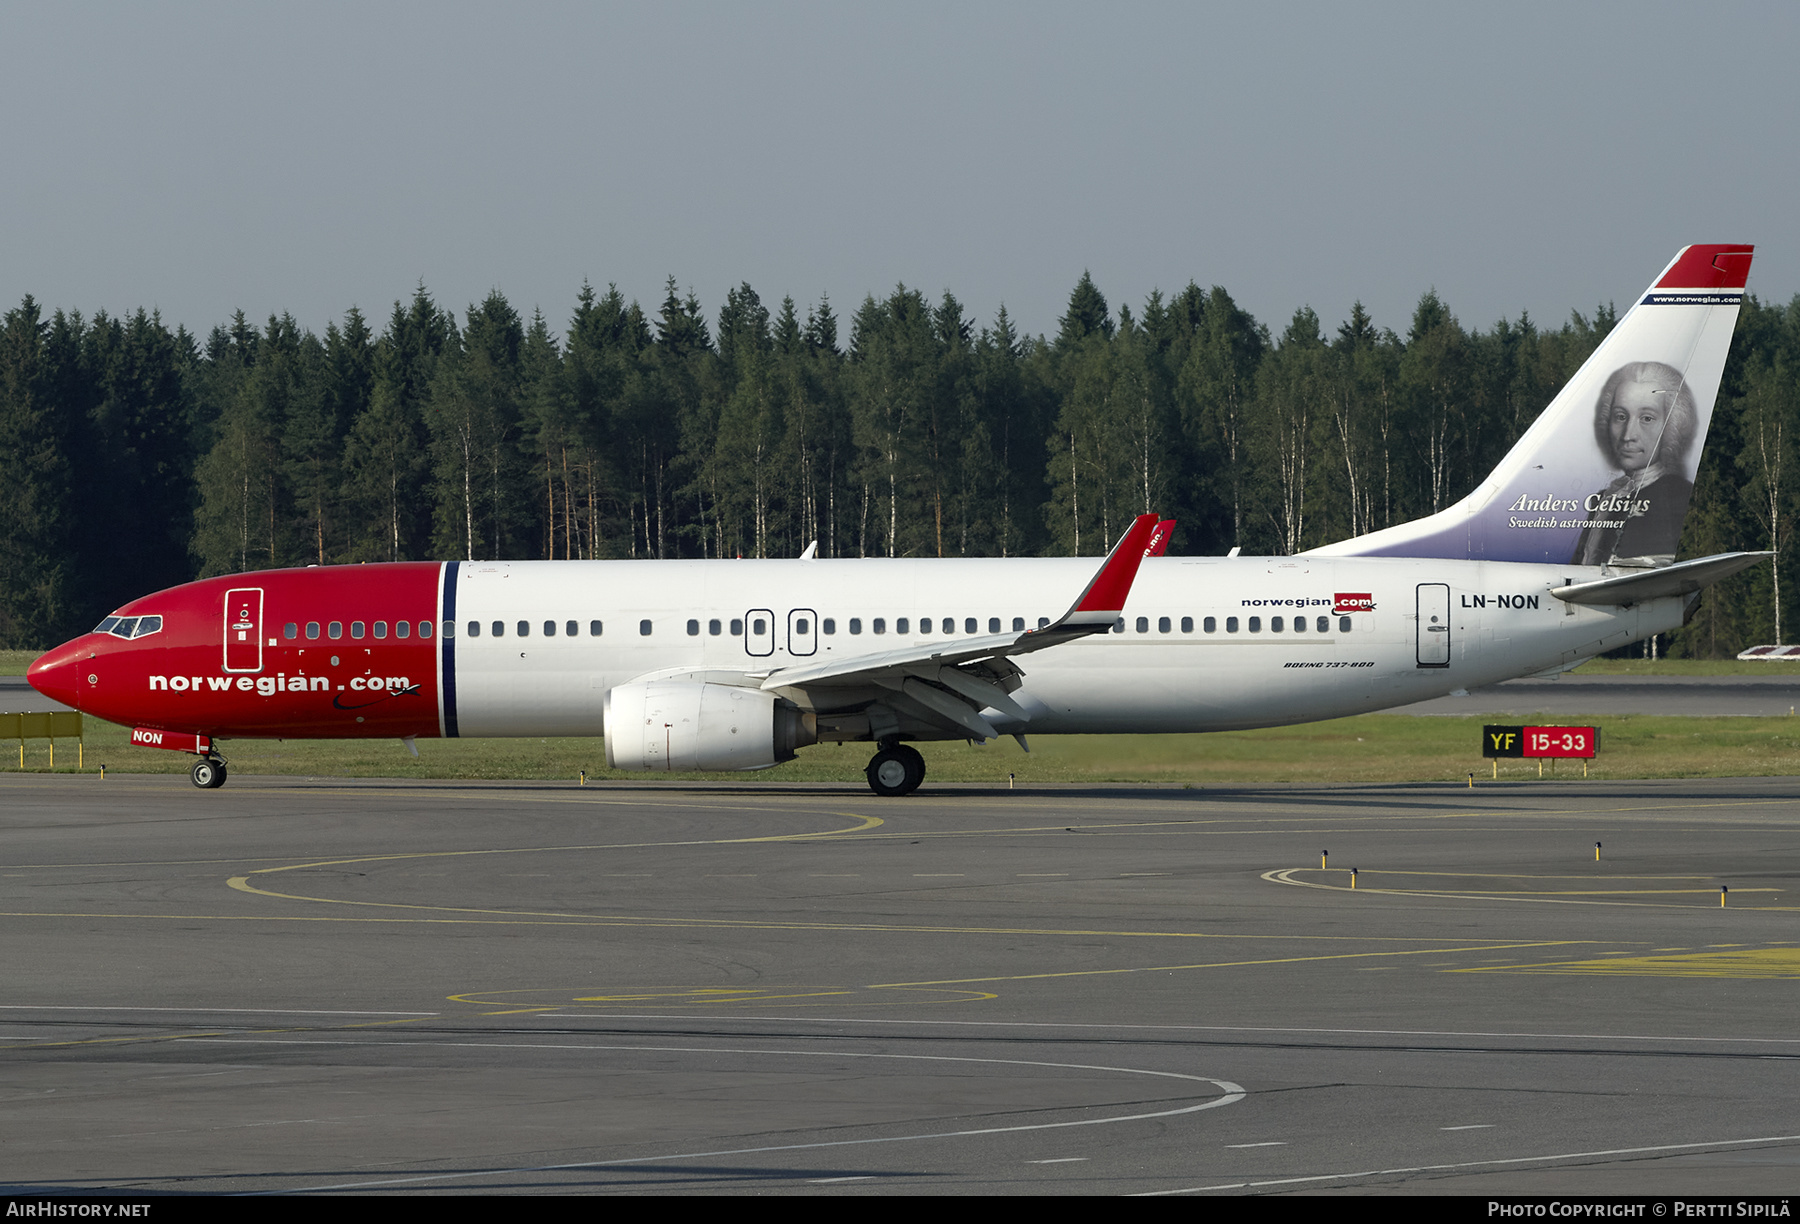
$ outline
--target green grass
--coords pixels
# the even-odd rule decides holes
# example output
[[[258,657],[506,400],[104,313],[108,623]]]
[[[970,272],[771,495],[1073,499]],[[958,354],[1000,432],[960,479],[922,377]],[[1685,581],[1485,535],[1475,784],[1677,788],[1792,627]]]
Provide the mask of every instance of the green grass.
[[[932,781],[1004,783],[1014,773],[1019,783],[1155,782],[1194,785],[1281,782],[1322,783],[1453,781],[1490,776],[1491,764],[1480,756],[1481,716],[1437,718],[1375,714],[1292,727],[1205,735],[1035,736],[1029,756],[1008,739],[979,748],[961,742],[921,744]],[[231,741],[221,744],[235,778],[272,775],[452,779],[574,779],[584,768],[592,779],[645,779],[650,775],[607,772],[600,739],[470,740],[420,740],[417,761],[396,741]],[[1685,718],[1654,716],[1603,717],[1601,754],[1588,773],[1599,779],[1800,775],[1800,718]],[[771,770],[740,775],[673,775],[677,779],[728,778],[748,784],[806,781],[861,785],[868,745],[822,746],[802,750],[798,760]],[[89,773],[104,763],[111,772],[185,774],[193,757],[129,745],[126,729],[88,720],[85,758]],[[25,750],[28,770],[48,767],[47,742],[29,741]],[[1500,777],[1537,778],[1537,762],[1501,762]],[[1579,761],[1545,765],[1545,777],[1580,777]],[[74,767],[76,744],[57,742],[58,773]],[[0,769],[17,769],[17,745],[0,746]]]
[[[44,652],[32,650],[0,650],[0,675],[24,675],[30,663]]]

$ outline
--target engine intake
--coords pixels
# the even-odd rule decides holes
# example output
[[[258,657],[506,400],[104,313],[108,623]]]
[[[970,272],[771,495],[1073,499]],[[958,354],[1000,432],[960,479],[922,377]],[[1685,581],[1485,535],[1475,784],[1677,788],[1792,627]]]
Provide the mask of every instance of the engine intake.
[[[614,769],[670,771],[681,770],[732,771],[763,769],[795,758],[797,748],[818,742],[816,717],[785,700],[759,689],[701,682],[676,680],[639,682],[618,686],[609,691],[604,705],[604,733],[607,764]]]

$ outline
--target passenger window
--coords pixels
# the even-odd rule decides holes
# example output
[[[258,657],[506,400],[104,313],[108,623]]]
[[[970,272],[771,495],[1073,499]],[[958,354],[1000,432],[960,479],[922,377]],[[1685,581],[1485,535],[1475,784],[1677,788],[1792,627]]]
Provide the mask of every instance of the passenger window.
[[[564,622],[564,635],[571,637],[576,637],[579,633],[579,627],[578,622],[572,620]]]
[[[1193,632],[1194,626],[1193,618],[1191,617],[1183,617],[1181,621],[1181,630],[1184,634]],[[1209,626],[1208,631],[1212,631],[1211,626]]]
[[[964,625],[964,633],[973,634],[978,631],[978,622],[976,618],[966,618]],[[998,627],[997,622],[995,622],[995,632]]]
[[[1352,623],[1350,616],[1343,616],[1339,618],[1339,633],[1351,633]]]
[[[1147,617],[1140,616],[1136,618],[1135,628],[1137,633],[1143,634],[1149,632],[1149,621]]]
[[[1320,633],[1325,633],[1329,631],[1330,624],[1328,616],[1319,616],[1316,621],[1316,631]]]
[[[529,621],[519,620],[516,625],[516,629],[518,637],[527,637],[529,634]]]
[[[1202,624],[1203,631],[1208,634],[1216,633],[1217,629],[1217,621],[1215,617],[1210,616],[1203,619]]]
[[[1253,616],[1248,618],[1247,628],[1250,633],[1259,633],[1262,627],[1260,618]]]
[[[1012,631],[1017,632],[1023,632],[1025,629],[1025,621],[1023,617],[1014,617],[1012,620]]]
[[[688,619],[686,626],[688,636],[699,636],[700,630],[700,622],[696,619]]]
[[[1037,627],[1040,629],[1045,628],[1051,623],[1048,617],[1039,617]]]
[[[885,634],[886,630],[886,622],[884,618],[874,618],[872,621],[872,632],[877,635]]]
[[[741,618],[733,618],[730,622],[730,634],[735,637],[743,635],[744,630],[744,625]]]
[[[552,637],[556,636],[557,626],[553,620],[548,620],[543,623],[543,628],[544,636],[548,637]]]
[[[639,621],[639,630],[640,636],[651,636],[653,627],[652,621],[648,619],[644,619]]]
[[[1158,619],[1158,632],[1166,634],[1171,632],[1172,626],[1171,618],[1165,616]]]
[[[454,621],[446,620],[442,622],[442,634],[445,639],[454,639],[455,635]],[[431,621],[420,621],[420,638],[430,638]]]
[[[354,620],[351,624],[351,637],[356,640],[361,640],[365,635],[365,626],[364,622]]]
[[[285,639],[290,640],[296,639],[298,635],[298,624],[290,622],[284,625],[283,634]]]
[[[422,639],[430,639],[432,635],[432,622],[423,620],[418,623],[419,637]],[[443,635],[447,638],[454,638],[454,622],[446,620],[443,624]]]
[[[1001,619],[997,617],[993,617],[989,619],[988,632],[993,635],[1001,632]]]
[[[922,635],[932,633],[933,622],[931,618],[921,618],[919,632]],[[906,632],[905,625],[905,620],[899,621],[899,631],[903,633]]]
[[[479,621],[469,621],[466,628],[467,636],[471,638],[478,638],[481,633],[481,627]]]
[[[821,622],[821,629],[824,634],[829,635],[834,635],[836,630],[836,621],[832,618],[824,618]]]
[[[1125,619],[1119,616],[1113,625],[1112,632],[1116,634],[1123,634],[1125,631]]]
[[[712,636],[719,636],[723,630],[720,619],[710,619],[708,622],[708,633]]]
[[[332,621],[328,623],[327,633],[329,638],[334,640],[341,639],[343,632],[343,627],[341,622]]]
[[[1294,632],[1299,633],[1305,632],[1307,627],[1307,619],[1303,616],[1298,616],[1294,618]]]
[[[497,620],[491,623],[491,635],[497,638],[504,636],[504,622]]]
[[[851,635],[861,635],[863,628],[862,622],[860,618],[851,618],[848,624],[848,628]]]
[[[1271,618],[1270,628],[1272,632],[1278,633],[1283,631],[1283,617],[1276,616]]]
[[[603,626],[603,622],[599,620],[591,620],[589,624],[589,635],[595,637],[602,636]]]
[[[909,619],[904,617],[896,618],[895,630],[896,634],[905,635],[909,633]]]
[[[394,624],[394,634],[397,639],[405,639],[409,637],[411,626],[409,622],[401,621]],[[429,636],[429,631],[422,632],[422,636]],[[423,622],[427,627],[428,631],[429,622]]]
[[[808,618],[801,618],[795,622],[795,632],[799,635],[807,635],[810,631],[810,623]]]
[[[1226,620],[1226,632],[1234,634],[1239,631],[1239,620],[1235,617],[1228,617]]]
[[[378,621],[373,623],[373,635],[376,640],[385,640],[388,635],[388,626],[386,621]]]
[[[753,619],[751,626],[752,633],[757,636],[762,636],[768,631],[767,624],[761,617]]]

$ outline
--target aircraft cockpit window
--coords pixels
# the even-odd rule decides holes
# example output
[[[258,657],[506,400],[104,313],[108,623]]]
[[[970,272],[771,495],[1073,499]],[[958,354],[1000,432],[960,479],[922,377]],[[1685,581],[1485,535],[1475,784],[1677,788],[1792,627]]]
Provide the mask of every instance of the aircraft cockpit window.
[[[283,632],[284,639],[293,640],[298,637],[298,623],[289,622],[284,625]]]
[[[134,638],[143,637],[160,631],[162,627],[162,618],[158,616],[146,616],[139,619],[136,627],[132,634]]]
[[[113,635],[127,639],[131,637],[137,623],[137,618],[132,617],[128,618],[119,618],[110,631]]]
[[[350,626],[352,639],[361,640],[365,635],[366,630],[364,622],[358,621],[353,621]]]
[[[120,618],[116,616],[107,616],[100,624],[96,626],[93,632],[98,633],[109,633],[119,622]]]

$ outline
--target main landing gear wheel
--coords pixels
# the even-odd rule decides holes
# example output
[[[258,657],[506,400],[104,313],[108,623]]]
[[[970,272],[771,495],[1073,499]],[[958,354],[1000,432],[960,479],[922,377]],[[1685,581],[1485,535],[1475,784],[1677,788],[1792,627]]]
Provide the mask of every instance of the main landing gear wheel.
[[[192,782],[196,787],[204,789],[215,789],[223,785],[227,777],[227,769],[224,761],[213,758],[203,758],[194,765],[191,771]]]
[[[882,750],[871,760],[865,771],[868,782],[875,794],[886,797],[896,797],[906,795],[917,789],[925,777],[925,764],[921,755],[909,745],[902,744]]]

